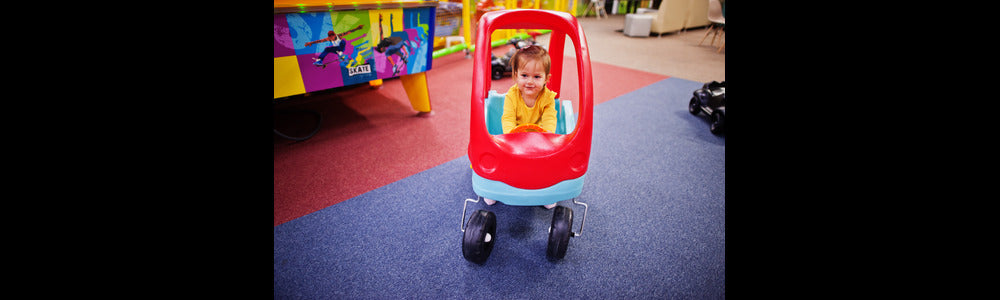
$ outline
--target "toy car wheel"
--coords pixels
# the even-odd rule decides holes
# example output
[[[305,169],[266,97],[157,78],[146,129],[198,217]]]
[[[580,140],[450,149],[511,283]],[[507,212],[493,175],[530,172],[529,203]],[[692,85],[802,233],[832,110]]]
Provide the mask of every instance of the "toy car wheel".
[[[548,244],[546,253],[549,260],[554,261],[564,258],[566,253],[571,235],[573,212],[570,208],[563,206],[557,206],[554,210],[553,218],[549,232]]]
[[[490,255],[495,242],[496,230],[496,218],[494,213],[484,210],[477,210],[470,219],[464,233],[462,248],[464,258],[473,263],[481,264],[485,262]]]
[[[500,69],[499,69],[496,68],[491,70],[492,75],[492,79],[497,80],[501,79],[503,76],[503,71]]]
[[[689,103],[689,112],[692,114],[697,115],[700,111],[699,103],[695,97],[692,97]]]
[[[712,122],[710,126],[710,131],[714,134],[720,134],[724,132],[724,127],[725,123],[724,116],[721,112],[713,112],[712,117]]]

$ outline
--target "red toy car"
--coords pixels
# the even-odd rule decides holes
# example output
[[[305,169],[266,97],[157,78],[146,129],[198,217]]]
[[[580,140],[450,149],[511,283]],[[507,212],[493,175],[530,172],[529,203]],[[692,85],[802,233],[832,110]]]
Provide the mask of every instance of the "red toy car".
[[[468,155],[473,171],[472,177],[473,189],[479,197],[493,199],[508,205],[532,206],[553,204],[563,200],[572,199],[574,204],[583,205],[585,209],[579,232],[572,232],[573,209],[563,206],[555,206],[549,234],[547,257],[551,260],[562,259],[566,254],[569,238],[581,234],[586,219],[587,205],[575,199],[580,195],[588,167],[591,147],[593,112],[593,83],[586,37],[576,18],[566,12],[526,9],[515,9],[488,12],[480,19],[475,47],[471,108],[470,137]],[[571,105],[556,101],[560,116],[556,132],[525,132],[504,134],[490,131],[491,124],[499,122],[500,114],[496,113],[497,99],[502,112],[504,97],[491,91],[490,35],[496,29],[552,29],[549,46],[552,78],[546,87],[559,94],[562,80],[563,53],[566,35],[575,43],[579,80],[579,115],[576,121],[572,121]],[[483,263],[489,256],[496,239],[496,216],[491,212],[482,209],[474,212],[466,224],[465,217],[468,202],[480,202],[470,198],[464,203],[461,228],[463,232],[463,256],[473,263]]]

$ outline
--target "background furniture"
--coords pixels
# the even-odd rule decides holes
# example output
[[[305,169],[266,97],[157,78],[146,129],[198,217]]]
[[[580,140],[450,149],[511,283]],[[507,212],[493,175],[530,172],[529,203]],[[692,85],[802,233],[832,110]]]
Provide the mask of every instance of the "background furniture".
[[[655,16],[651,14],[647,15],[643,14],[626,14],[625,26],[623,31],[626,36],[641,37],[649,37],[651,25]]]
[[[381,84],[381,79],[400,77],[413,109],[424,115],[431,113],[431,107],[425,72],[431,69],[436,9],[438,5],[438,0],[400,0],[385,9],[379,0],[362,0],[334,4],[318,0],[275,0],[273,15],[273,99],[277,99],[317,91],[358,84]],[[315,42],[329,37],[331,31],[342,35],[341,53],[332,52],[332,42]],[[388,38],[405,52],[394,52],[374,49],[384,38]],[[333,53],[316,62],[321,53]]]
[[[709,33],[715,33],[710,44],[714,46],[716,37],[719,36],[722,44],[717,51],[718,54],[725,45],[725,42],[721,40],[721,36],[724,36],[725,22],[725,17],[724,17],[722,4],[717,0],[709,0],[709,6],[707,18],[713,23],[703,38],[699,43],[699,47]]]
[[[707,17],[708,7],[708,0],[663,0],[660,4],[659,9],[653,13],[647,13],[655,16],[652,22],[650,31],[661,35],[664,33],[678,31],[683,29],[703,26],[711,24]]]
[[[605,5],[605,0],[590,0],[590,2],[585,10],[582,15],[586,16],[589,10],[593,9],[596,14],[596,18],[600,18],[602,13],[606,19],[608,17],[607,13],[604,7]]]

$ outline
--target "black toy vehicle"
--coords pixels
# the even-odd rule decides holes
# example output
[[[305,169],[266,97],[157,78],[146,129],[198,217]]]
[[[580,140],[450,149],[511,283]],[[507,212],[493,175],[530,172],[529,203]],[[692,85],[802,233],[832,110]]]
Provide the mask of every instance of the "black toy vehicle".
[[[704,112],[711,117],[710,131],[714,134],[720,134],[724,133],[725,127],[725,93],[726,81],[721,82],[713,81],[709,83],[705,83],[701,89],[695,90],[689,104],[689,112],[697,116],[700,112]]]
[[[512,67],[510,65],[510,59],[517,50],[526,48],[533,45],[540,45],[532,39],[523,39],[514,37],[508,40],[507,44],[516,46],[510,49],[507,53],[500,57],[491,54],[491,72],[493,81],[503,78],[505,75],[509,75],[512,71]]]

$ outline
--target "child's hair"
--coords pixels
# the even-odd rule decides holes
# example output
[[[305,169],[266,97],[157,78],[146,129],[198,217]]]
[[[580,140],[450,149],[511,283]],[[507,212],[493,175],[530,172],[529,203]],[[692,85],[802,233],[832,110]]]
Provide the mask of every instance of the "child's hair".
[[[551,61],[547,51],[543,48],[537,45],[533,45],[526,48],[518,50],[511,58],[510,62],[512,67],[513,73],[516,77],[518,70],[531,60],[538,60],[541,62],[546,74],[550,73],[550,69]]]

